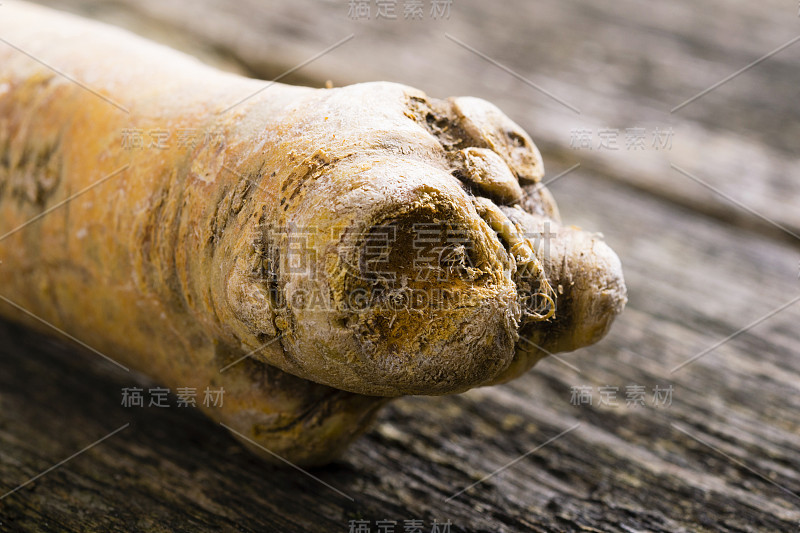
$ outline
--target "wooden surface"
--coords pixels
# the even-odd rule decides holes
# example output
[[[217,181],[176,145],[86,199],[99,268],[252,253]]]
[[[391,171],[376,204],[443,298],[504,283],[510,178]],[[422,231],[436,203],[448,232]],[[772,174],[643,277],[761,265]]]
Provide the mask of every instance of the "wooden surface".
[[[541,146],[550,178],[580,162],[581,166],[550,185],[566,220],[602,232],[624,262],[630,305],[605,340],[590,348],[542,362],[517,382],[450,397],[400,399],[383,410],[375,427],[332,466],[305,473],[258,463],[220,427],[190,409],[121,407],[121,388],[158,386],[145,378],[127,374],[67,341],[44,338],[9,324],[0,328],[0,496],[128,423],[123,430],[0,501],[0,531],[347,531],[360,520],[375,532],[380,520],[395,520],[397,532],[419,519],[425,533],[450,520],[450,531],[798,531],[800,522],[800,302],[800,280],[800,223],[798,167],[800,44],[790,46],[672,114],[670,110],[800,34],[797,6],[790,3],[708,0],[648,4],[632,0],[604,3],[559,1],[453,2],[450,20],[431,21],[428,1],[423,21],[398,20],[350,20],[346,2],[242,2],[166,0],[117,1],[70,0],[66,8],[129,27],[230,68],[265,78],[275,77],[353,32],[356,39],[290,75],[289,81],[319,85],[386,79],[417,86],[434,96],[469,94],[490,99],[522,125]],[[625,150],[625,128],[673,129],[672,149]],[[620,129],[618,151],[597,148],[602,128]],[[576,129],[593,131],[593,150],[571,147]],[[645,406],[625,406],[630,386],[645,387]],[[521,80],[446,37],[445,33],[512,69]],[[594,405],[572,405],[575,387],[590,387]],[[598,405],[604,386],[617,387],[617,406]],[[671,406],[653,400],[654,387],[673,388]],[[580,115],[535,89],[533,83],[580,110]],[[724,342],[732,334],[777,310],[762,322]],[[508,464],[506,468],[461,493],[467,487]],[[691,364],[671,370],[711,348]]]

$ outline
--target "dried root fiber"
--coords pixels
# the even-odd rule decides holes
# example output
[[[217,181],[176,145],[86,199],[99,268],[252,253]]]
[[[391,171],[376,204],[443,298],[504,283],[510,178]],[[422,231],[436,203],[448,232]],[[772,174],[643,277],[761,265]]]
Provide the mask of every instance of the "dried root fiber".
[[[38,319],[4,303],[0,311],[7,318],[58,327],[111,358],[175,388],[199,383],[226,390],[224,406],[206,409],[210,416],[294,463],[319,464],[331,460],[366,427],[377,409],[391,397],[413,394],[448,394],[513,379],[548,353],[571,350],[600,340],[627,300],[619,261],[600,236],[562,225],[553,198],[541,184],[544,171],[540,154],[527,134],[494,106],[477,98],[434,99],[411,87],[381,81],[326,90],[271,84],[217,71],[191,58],[114,28],[17,2],[3,2],[0,33],[12,46],[0,45],[0,294]]]

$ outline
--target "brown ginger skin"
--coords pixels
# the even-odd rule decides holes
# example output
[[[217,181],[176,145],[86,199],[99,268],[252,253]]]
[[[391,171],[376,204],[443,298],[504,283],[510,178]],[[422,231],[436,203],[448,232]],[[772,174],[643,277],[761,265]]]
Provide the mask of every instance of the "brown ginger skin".
[[[517,377],[548,352],[572,350],[600,339],[625,303],[620,261],[598,236],[561,226],[553,198],[539,184],[543,174],[541,157],[527,134],[492,105],[476,98],[432,99],[416,89],[392,83],[368,83],[333,89],[314,89],[267,83],[217,71],[183,55],[116,29],[14,1],[3,6],[0,35],[28,54],[82,82],[82,88],[12,47],[0,45],[0,232],[12,232],[0,240],[0,294],[122,364],[144,371],[169,387],[225,387],[224,406],[206,409],[209,415],[287,459],[302,464],[321,464],[333,458],[364,429],[385,398],[409,394],[446,394]],[[460,237],[455,246],[443,236],[433,244],[449,252],[427,265],[416,264],[419,226],[442,226]],[[171,135],[165,146],[131,148],[122,141],[126,133],[162,131]],[[402,299],[411,294],[458,294],[457,304],[431,299],[420,310]],[[214,132],[191,147],[179,142],[180,132]],[[0,310],[5,317],[42,324],[5,303]],[[557,234],[546,247],[534,237],[545,228]],[[392,231],[392,239],[374,254],[381,231]]]

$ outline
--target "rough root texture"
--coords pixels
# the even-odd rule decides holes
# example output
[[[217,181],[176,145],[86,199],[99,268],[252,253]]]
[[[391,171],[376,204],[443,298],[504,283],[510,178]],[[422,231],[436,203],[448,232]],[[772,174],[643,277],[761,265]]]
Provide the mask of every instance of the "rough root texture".
[[[542,183],[542,157],[527,134],[493,105],[477,98],[431,99],[419,90],[393,83],[367,83],[333,89],[313,89],[260,82],[216,71],[188,57],[113,28],[13,1],[3,5],[2,36],[42,62],[0,46],[0,223],[11,231],[81,190],[80,196],[0,241],[3,293],[19,305],[112,358],[146,372],[171,387],[225,387],[225,405],[206,408],[208,414],[275,453],[301,464],[327,463],[361,432],[387,398],[410,394],[448,394],[515,378],[548,353],[572,350],[600,340],[627,301],[619,261],[599,235],[561,225],[557,207]],[[2,313],[15,320],[29,320],[16,309],[3,306]],[[56,65],[84,86],[56,74],[42,64]]]

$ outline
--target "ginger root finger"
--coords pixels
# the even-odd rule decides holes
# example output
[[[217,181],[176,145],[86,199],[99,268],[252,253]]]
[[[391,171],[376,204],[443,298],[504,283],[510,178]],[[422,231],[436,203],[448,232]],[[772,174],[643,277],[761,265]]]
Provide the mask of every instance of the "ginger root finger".
[[[219,72],[191,58],[110,27],[17,2],[4,3],[0,34],[22,51],[0,45],[0,223],[8,234],[0,242],[0,291],[12,301],[123,364],[144,371],[171,388],[209,385],[230,390],[223,407],[207,409],[208,414],[284,457],[305,465],[327,462],[363,429],[385,398],[407,394],[448,394],[515,376],[533,362],[519,337],[530,330],[555,351],[598,340],[582,320],[607,326],[622,306],[595,307],[597,283],[575,283],[564,298],[554,288],[583,268],[573,243],[585,248],[585,259],[622,287],[621,274],[612,261],[596,261],[591,242],[564,236],[563,257],[570,257],[569,269],[561,269],[528,241],[525,232],[539,223],[515,212],[523,206],[540,219],[558,220],[556,204],[542,188],[526,196],[521,185],[538,183],[543,172],[540,155],[526,134],[492,105],[477,99],[435,100],[408,86],[379,82],[326,90],[272,84]],[[147,146],[125,146],[125,134],[146,132]],[[179,135],[199,131],[203,139],[187,146]],[[0,305],[2,315],[21,321],[19,310]],[[531,303],[540,292],[553,303],[550,309]],[[153,144],[153,134],[166,132],[173,142]],[[420,309],[406,299],[421,294],[429,298]],[[419,240],[425,228],[431,231],[422,254]],[[45,67],[54,64],[79,85]]]
[[[573,226],[565,227],[545,216],[530,214],[518,206],[504,207],[500,208],[513,226],[528,239],[547,275],[556,305],[551,319],[546,321],[531,321],[520,327],[515,359],[502,375],[493,380],[489,384],[502,383],[515,378],[527,371],[540,359],[552,353],[572,351],[595,343],[604,337],[614,320],[623,310],[627,301],[627,290],[623,281],[621,262],[599,234],[581,230]],[[523,281],[517,279],[518,287]]]

